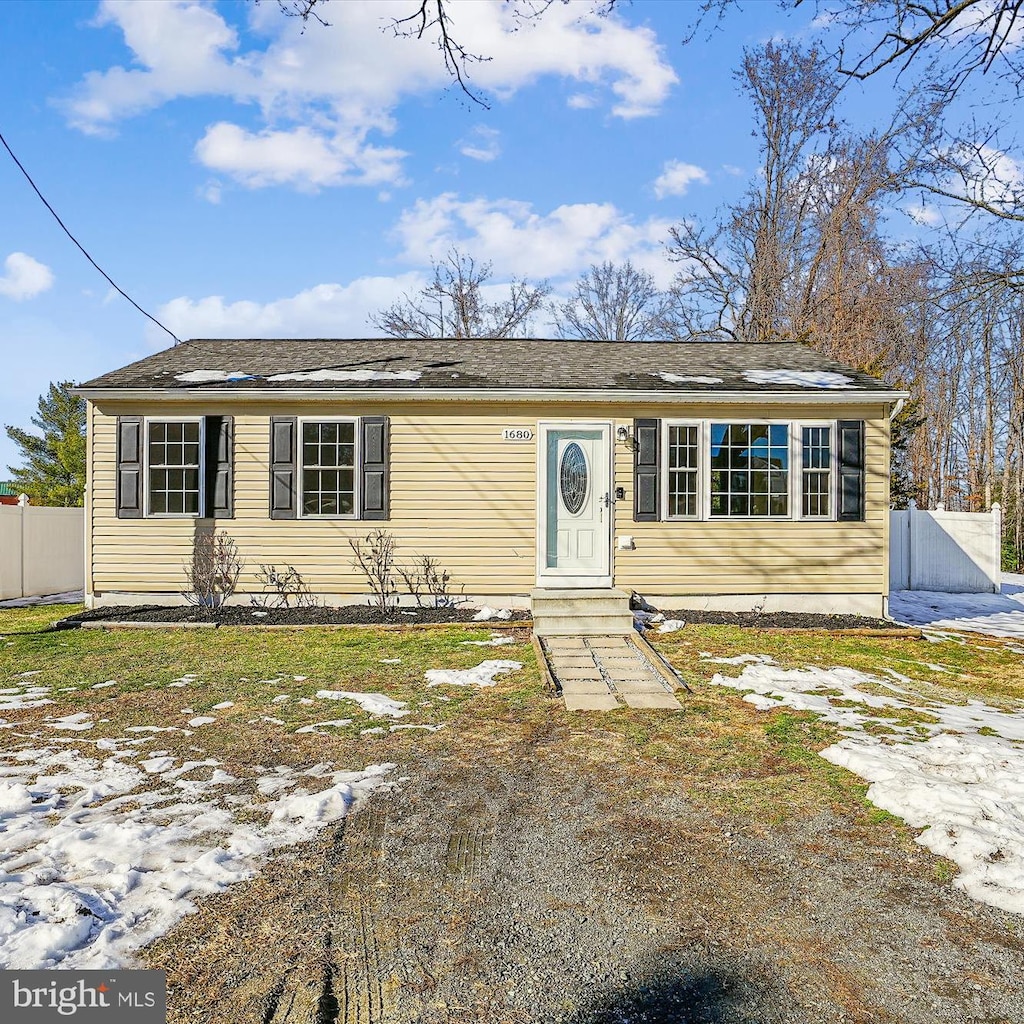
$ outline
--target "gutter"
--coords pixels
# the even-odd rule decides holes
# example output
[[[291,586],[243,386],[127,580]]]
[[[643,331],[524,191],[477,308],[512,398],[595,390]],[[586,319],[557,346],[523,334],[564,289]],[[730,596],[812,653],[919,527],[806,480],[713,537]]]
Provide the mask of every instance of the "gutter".
[[[300,402],[351,402],[381,401],[411,403],[421,401],[510,402],[522,403],[537,402],[657,404],[667,402],[722,404],[793,404],[798,405],[887,403],[895,400],[897,413],[911,393],[905,391],[837,389],[810,389],[795,393],[760,391],[652,391],[593,389],[580,390],[558,389],[401,389],[367,388],[356,391],[345,389],[316,389],[256,388],[243,390],[205,387],[201,388],[104,388],[76,387],[70,393],[95,402],[107,400],[161,402],[209,400]]]

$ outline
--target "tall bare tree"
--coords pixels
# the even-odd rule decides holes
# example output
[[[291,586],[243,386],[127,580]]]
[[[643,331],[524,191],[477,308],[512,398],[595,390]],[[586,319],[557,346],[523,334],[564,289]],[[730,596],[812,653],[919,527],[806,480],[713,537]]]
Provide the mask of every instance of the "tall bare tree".
[[[473,258],[453,248],[442,260],[432,262],[433,281],[414,295],[406,295],[399,301],[371,316],[369,321],[389,337],[430,338],[435,337],[466,338],[481,337],[506,338],[528,333],[532,317],[541,312],[550,289],[546,281],[533,285],[522,279],[514,279],[505,286],[504,297],[488,302],[487,291],[502,286],[488,286],[492,269],[491,262],[477,264]]]
[[[609,261],[592,265],[576,282],[571,297],[566,301],[551,305],[558,336],[585,340],[640,341],[669,338],[676,334],[672,302],[669,296],[660,290],[650,274],[635,267],[628,260],[618,265]]]

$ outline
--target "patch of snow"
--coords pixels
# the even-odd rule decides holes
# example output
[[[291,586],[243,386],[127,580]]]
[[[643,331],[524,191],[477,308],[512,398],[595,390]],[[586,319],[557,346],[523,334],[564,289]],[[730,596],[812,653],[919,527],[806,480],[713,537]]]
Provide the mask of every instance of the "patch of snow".
[[[225,701],[212,706],[211,710],[220,710],[229,708],[234,707],[234,702],[230,701]]]
[[[214,369],[197,369],[192,371],[176,374],[175,379],[180,382],[189,383],[211,383],[255,379],[254,375],[241,371],[230,371]]]
[[[368,728],[360,730],[360,735],[377,735],[382,734],[386,731],[383,727],[380,726],[376,727]]]
[[[291,696],[287,694],[281,694],[276,696],[272,699],[271,703],[281,703],[289,701],[291,698]]]
[[[393,732],[405,730],[423,730],[431,732],[435,732],[445,727],[443,723],[438,725],[420,724],[416,724],[394,725],[389,727],[389,731]]]
[[[699,658],[703,661],[719,664],[737,665],[750,664],[775,664],[774,659],[766,655],[760,655],[744,654],[733,657],[716,657],[707,652],[699,652]]]
[[[28,607],[42,605],[75,604],[84,602],[84,592],[79,590],[48,595],[7,599],[0,602],[0,608]]]
[[[90,714],[86,712],[81,712],[59,718],[46,720],[44,723],[48,728],[77,731],[91,730],[94,726]]]
[[[487,621],[491,619],[496,619],[508,621],[512,619],[512,611],[509,609],[495,609],[488,606],[482,606],[473,617],[473,621]]]
[[[4,829],[4,846],[0,856],[0,967],[11,969],[72,968],[105,970],[133,964],[133,952],[166,932],[184,916],[196,910],[195,899],[254,876],[272,851],[311,839],[319,829],[340,819],[394,770],[393,764],[372,765],[361,771],[336,771],[320,766],[303,773],[284,768],[252,782],[247,799],[217,790],[232,778],[216,770],[207,782],[193,782],[184,802],[177,785],[153,789],[154,777],[116,754],[101,761],[70,750],[39,749],[0,756],[0,820]],[[246,821],[235,820],[234,807],[244,807]],[[319,781],[317,793],[305,788],[313,778]],[[290,791],[265,802],[261,799],[284,789]]]
[[[380,664],[398,664],[402,663],[402,658],[387,658],[385,659],[380,659]]]
[[[496,647],[516,643],[515,637],[494,633],[492,633],[491,639],[485,641],[477,640],[462,641],[459,645],[486,646]]]
[[[352,724],[353,719],[339,719],[314,723],[309,725],[303,726],[295,730],[297,734],[305,734],[314,733],[322,735],[328,735],[320,731],[321,727],[335,727],[340,728]]]
[[[658,633],[669,633],[677,631],[685,626],[685,621],[676,619],[667,619],[658,624]]]
[[[1024,640],[1024,588],[1010,581],[1012,574],[1004,574],[1000,594],[986,593],[942,593],[926,591],[899,591],[890,593],[889,613],[897,622],[910,625],[946,628]],[[945,639],[949,636],[936,631],[935,636]]]
[[[973,700],[961,706],[920,698],[913,700],[867,692],[864,684],[898,691],[912,699],[916,695],[851,668],[787,670],[759,663],[745,668],[738,679],[715,675],[712,684],[747,691],[743,699],[763,711],[784,706],[815,713],[842,728],[844,739],[820,752],[822,757],[857,774],[870,784],[867,795],[871,802],[923,830],[916,842],[958,864],[960,872],[954,882],[975,899],[1007,911],[1024,914],[1024,710],[1005,712]],[[872,723],[887,726],[890,736],[875,736],[864,728]],[[917,720],[908,726],[894,712],[913,712]]]
[[[274,374],[265,378],[269,381],[275,382],[298,381],[352,381],[359,382],[382,381],[416,381],[422,376],[422,371],[418,370],[395,371],[362,369],[353,370],[325,369]]]
[[[801,371],[781,369],[777,370],[752,370],[744,371],[743,377],[750,383],[762,385],[776,384],[825,389],[847,389],[855,386],[855,382],[844,374],[828,371]]]
[[[404,710],[406,702],[398,701],[379,693],[361,693],[342,691],[321,690],[317,692],[316,696],[321,699],[336,700],[349,700],[357,704],[368,714],[396,718],[404,717],[411,712]]]
[[[12,693],[0,696],[0,711],[20,710],[54,704],[53,700],[43,695],[51,692],[50,687],[34,687],[30,686],[22,689],[20,693],[16,691]]]
[[[108,688],[117,685],[116,681],[110,680],[105,682],[94,684],[89,688],[94,689],[99,689]]]
[[[490,687],[496,686],[496,676],[523,668],[520,662],[501,660],[488,660],[473,668],[466,670],[442,669],[432,669],[424,672],[429,687],[444,685]]]
[[[723,379],[718,377],[706,376],[694,376],[680,375],[668,372],[660,372],[655,374],[668,383],[688,383],[705,384],[710,385],[723,383]]]
[[[213,723],[217,720],[213,717],[205,716],[198,716],[189,720],[188,724],[193,727],[197,727]]]

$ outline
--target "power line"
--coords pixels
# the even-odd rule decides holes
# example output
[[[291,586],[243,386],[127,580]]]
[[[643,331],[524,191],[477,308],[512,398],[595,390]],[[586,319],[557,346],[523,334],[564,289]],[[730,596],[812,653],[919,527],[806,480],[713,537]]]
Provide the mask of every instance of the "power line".
[[[167,327],[144,309],[121,288],[114,281],[96,262],[89,253],[74,236],[51,205],[44,196],[28,172],[17,157],[2,134],[0,132],[0,141],[41,201],[68,237],[82,253],[93,267],[100,273],[111,286],[137,310],[170,336],[176,344],[180,344],[180,339]]]

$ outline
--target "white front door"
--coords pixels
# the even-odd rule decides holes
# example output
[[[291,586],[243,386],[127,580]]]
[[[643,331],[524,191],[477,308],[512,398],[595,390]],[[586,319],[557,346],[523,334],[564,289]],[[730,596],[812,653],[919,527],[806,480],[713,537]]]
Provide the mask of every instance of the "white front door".
[[[540,424],[541,486],[538,529],[539,543],[538,586],[573,587],[611,586],[610,563],[613,510],[610,492],[611,428],[609,424],[589,423]]]

